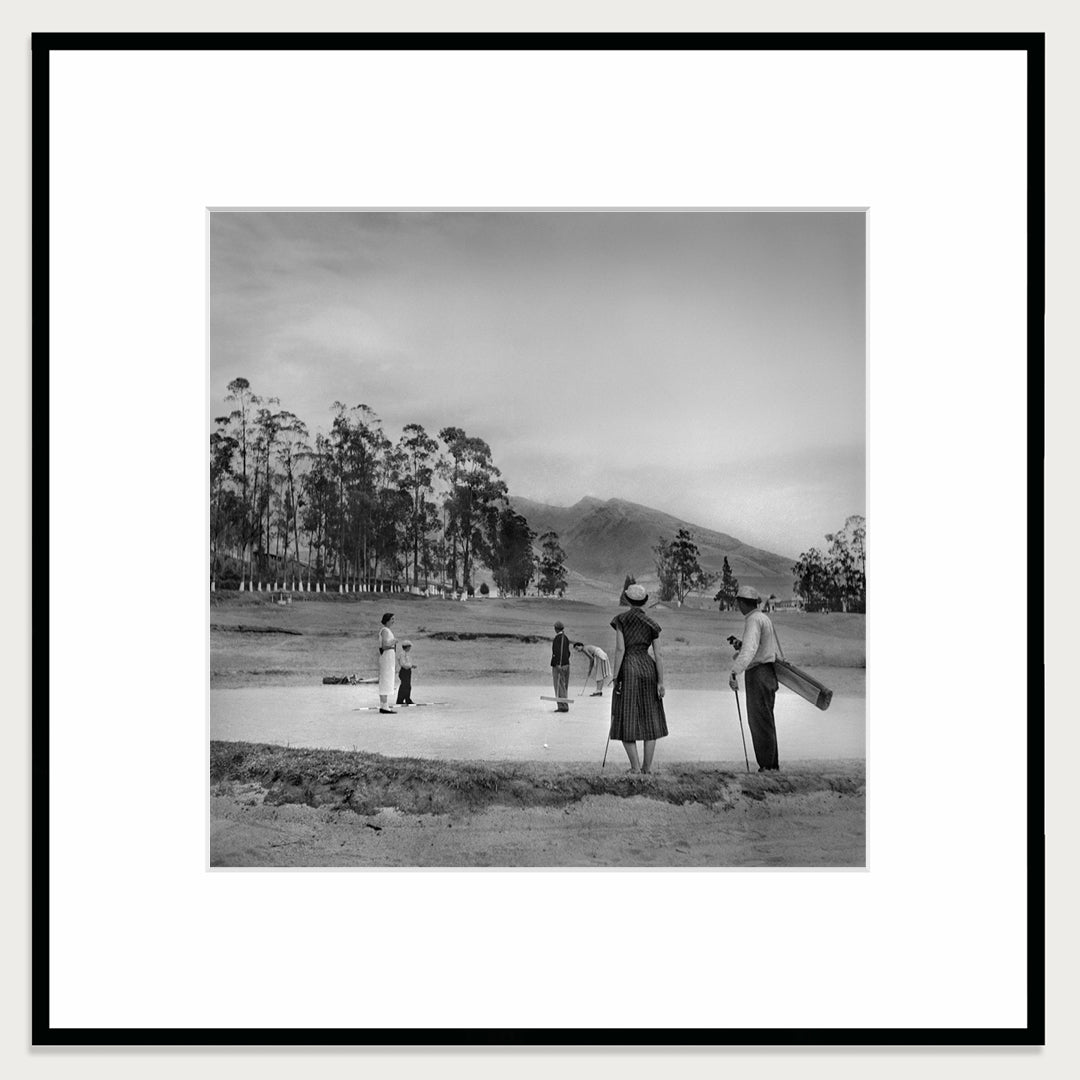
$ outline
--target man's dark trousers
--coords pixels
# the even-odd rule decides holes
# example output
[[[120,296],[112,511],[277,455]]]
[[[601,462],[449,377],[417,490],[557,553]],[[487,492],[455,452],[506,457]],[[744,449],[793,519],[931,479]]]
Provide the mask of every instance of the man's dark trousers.
[[[411,703],[411,680],[412,670],[409,668],[401,668],[399,672],[400,683],[396,703],[400,705],[403,704]]]
[[[552,667],[553,685],[556,698],[566,699],[568,695],[570,665],[557,665]],[[557,712],[569,712],[569,705],[560,699],[557,703]]]
[[[557,712],[569,712],[569,705],[564,701],[568,696],[570,665],[570,644],[568,638],[563,630],[559,630],[552,642],[552,658],[551,662],[553,683],[556,699],[563,699],[557,702]]]
[[[763,663],[748,668],[745,673],[745,684],[748,720],[757,762],[761,770],[779,769],[778,750],[774,714],[774,703],[778,684],[774,663]]]

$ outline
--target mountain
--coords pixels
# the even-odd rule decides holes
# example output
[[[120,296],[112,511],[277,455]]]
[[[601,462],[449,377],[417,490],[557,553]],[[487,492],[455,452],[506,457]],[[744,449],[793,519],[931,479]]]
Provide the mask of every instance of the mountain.
[[[719,574],[725,555],[738,582],[756,586],[765,596],[772,592],[781,598],[791,598],[793,558],[753,547],[729,535],[696,525],[655,509],[621,499],[602,500],[587,496],[569,508],[554,506],[511,495],[512,506],[525,517],[538,536],[548,531],[556,532],[567,555],[566,566],[571,572],[571,591],[577,578],[591,581],[593,586],[605,584],[619,590],[627,572],[647,586],[657,581],[653,549],[659,538],[672,539],[681,526],[691,532],[699,549],[701,567]]]

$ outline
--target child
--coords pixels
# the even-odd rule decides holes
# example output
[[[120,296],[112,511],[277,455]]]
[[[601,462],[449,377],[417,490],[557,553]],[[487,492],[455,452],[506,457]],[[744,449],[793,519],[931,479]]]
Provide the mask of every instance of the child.
[[[409,640],[401,644],[399,675],[400,682],[396,701],[396,705],[415,705],[411,698],[411,689],[412,673],[415,668],[411,654],[412,644]]]

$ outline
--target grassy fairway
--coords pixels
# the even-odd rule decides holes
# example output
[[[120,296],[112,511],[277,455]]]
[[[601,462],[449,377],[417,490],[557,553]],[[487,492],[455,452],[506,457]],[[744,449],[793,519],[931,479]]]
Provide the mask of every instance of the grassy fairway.
[[[494,683],[529,682],[547,674],[553,621],[563,620],[571,639],[599,645],[614,654],[614,633],[609,624],[619,607],[538,598],[473,600],[465,603],[403,596],[312,596],[281,607],[266,594],[214,594],[211,598],[210,666],[212,687],[315,684],[325,675],[376,675],[377,637],[381,613],[394,610],[396,637],[413,641],[419,681],[433,684],[482,678]],[[819,673],[839,693],[862,693],[865,663],[865,617],[860,615],[784,613],[773,617],[785,652],[793,662]],[[743,619],[737,613],[656,607],[648,610],[664,629],[662,640],[668,684],[690,688],[713,684],[733,654],[725,637],[742,633]]]

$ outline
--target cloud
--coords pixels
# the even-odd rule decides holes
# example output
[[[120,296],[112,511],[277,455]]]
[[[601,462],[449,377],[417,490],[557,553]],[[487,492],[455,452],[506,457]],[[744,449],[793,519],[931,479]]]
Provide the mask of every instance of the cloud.
[[[854,214],[480,214],[221,213],[210,216],[210,410],[219,410],[227,381],[242,374],[259,394],[273,395],[315,429],[329,427],[331,401],[370,404],[394,438],[405,423],[420,422],[432,433],[451,423],[487,440],[512,487],[535,498],[572,502],[585,493],[632,498],[697,521],[689,511],[711,507],[709,526],[736,531],[717,515],[736,514],[749,527],[796,545],[862,490],[865,440],[864,217]]]

